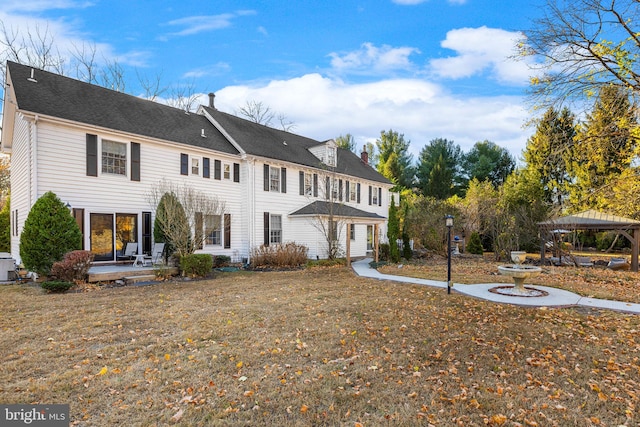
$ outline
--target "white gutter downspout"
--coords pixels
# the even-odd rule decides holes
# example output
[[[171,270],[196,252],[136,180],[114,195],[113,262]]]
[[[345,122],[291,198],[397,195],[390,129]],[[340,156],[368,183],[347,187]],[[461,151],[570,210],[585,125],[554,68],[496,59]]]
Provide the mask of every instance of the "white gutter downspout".
[[[33,161],[33,190],[34,194],[31,196],[35,199],[30,203],[35,204],[36,200],[34,200],[38,198],[38,177],[37,173],[38,169],[37,165],[38,163],[37,158],[38,160],[38,123],[39,117],[36,113],[33,124],[34,131],[33,129]]]

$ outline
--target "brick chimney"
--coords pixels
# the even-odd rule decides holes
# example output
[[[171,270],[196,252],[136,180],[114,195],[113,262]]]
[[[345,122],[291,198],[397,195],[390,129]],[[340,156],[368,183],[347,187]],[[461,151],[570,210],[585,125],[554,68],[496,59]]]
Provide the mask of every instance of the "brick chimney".
[[[208,94],[209,98],[209,107],[215,109],[214,102],[215,96],[216,95],[212,92]]]
[[[363,150],[361,153],[361,159],[363,163],[368,165],[368,153],[366,150],[366,146],[363,146]]]

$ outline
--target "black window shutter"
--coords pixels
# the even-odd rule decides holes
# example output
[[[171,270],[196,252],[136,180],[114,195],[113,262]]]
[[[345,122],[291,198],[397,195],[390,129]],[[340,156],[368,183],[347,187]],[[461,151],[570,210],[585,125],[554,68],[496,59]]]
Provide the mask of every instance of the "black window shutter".
[[[203,160],[203,178],[210,178],[210,160],[208,157],[204,157]]]
[[[372,187],[370,186],[368,186],[368,192],[369,190],[368,197],[368,204],[371,205],[372,205]]]
[[[240,164],[236,163],[234,163],[233,166],[233,178],[234,182],[239,183],[240,181]]]
[[[345,201],[348,202],[349,202],[350,198],[350,183],[349,181],[345,181]]]
[[[189,157],[187,154],[181,153],[181,171],[181,175],[188,175],[188,165]]]
[[[304,195],[305,194],[304,183],[304,173],[305,172],[301,171],[299,173],[299,193],[300,195]]]
[[[265,164],[264,165],[263,169],[264,181],[264,191],[269,191],[269,165]]]
[[[270,216],[269,212],[264,212],[264,244],[265,246],[269,246],[270,236],[269,224],[270,220]]]
[[[338,200],[341,201],[343,200],[343,180],[341,179],[337,182],[339,182],[338,189]]]
[[[227,249],[231,247],[231,215],[229,214],[224,214],[224,248],[228,248]]]
[[[313,195],[314,197],[318,197],[318,176],[317,174],[313,174]]]
[[[140,181],[140,144],[138,143],[131,142],[131,181]]]
[[[378,205],[381,206],[382,206],[382,189],[380,186],[378,189]]]
[[[357,183],[357,203],[359,204],[361,200],[360,194],[361,192],[361,184],[359,183]]]
[[[86,134],[86,176],[97,176],[97,135]]]
[[[330,178],[328,177],[326,177],[325,188],[325,199],[330,199],[331,195],[331,191]]]
[[[221,180],[221,161],[219,160],[214,160],[214,179],[219,180]]]
[[[286,194],[287,190],[286,171],[286,170],[287,169],[283,167],[282,169],[281,167],[281,192]]]

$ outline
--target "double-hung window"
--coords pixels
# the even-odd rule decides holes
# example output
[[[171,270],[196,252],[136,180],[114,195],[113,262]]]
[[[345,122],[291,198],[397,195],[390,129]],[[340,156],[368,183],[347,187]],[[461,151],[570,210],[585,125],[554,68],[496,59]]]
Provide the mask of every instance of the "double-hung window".
[[[312,196],[313,194],[313,175],[309,173],[305,173],[304,176],[304,195],[307,196]]]
[[[124,143],[106,140],[102,140],[102,172],[104,173],[127,176],[127,144]]]
[[[199,175],[200,173],[200,159],[196,157],[192,157],[191,160],[191,174],[194,175]]]
[[[229,180],[231,177],[231,173],[230,164],[224,164],[223,167],[223,175],[224,179]]]
[[[280,190],[280,168],[274,167],[270,167],[269,170],[269,187],[270,191],[279,192]]]
[[[205,215],[205,241],[207,245],[222,245],[221,232],[221,215]]]
[[[269,223],[270,231],[269,242],[272,244],[278,244],[282,243],[282,215],[270,215],[270,225]]]
[[[349,194],[349,198],[351,202],[355,202],[357,194],[356,195],[357,189],[355,181],[350,183]]]
[[[372,203],[373,205],[377,205],[379,204],[378,197],[379,194],[378,187],[373,187],[372,196]]]

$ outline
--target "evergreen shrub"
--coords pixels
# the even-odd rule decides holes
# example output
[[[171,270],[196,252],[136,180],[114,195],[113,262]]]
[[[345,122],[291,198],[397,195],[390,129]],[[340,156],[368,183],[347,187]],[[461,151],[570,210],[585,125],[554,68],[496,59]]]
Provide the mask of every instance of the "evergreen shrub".
[[[67,281],[55,280],[53,281],[46,281],[41,283],[41,287],[51,293],[61,293],[65,292],[75,285],[72,283]]]
[[[32,207],[26,219],[20,238],[20,254],[22,262],[27,270],[35,272],[43,276],[48,276],[54,263],[62,260],[65,254],[72,251],[81,249],[82,234],[75,220],[66,206],[54,193],[49,191],[39,198]]]
[[[473,232],[470,237],[466,249],[469,253],[478,255],[482,255],[484,251],[479,233],[477,232]]]

